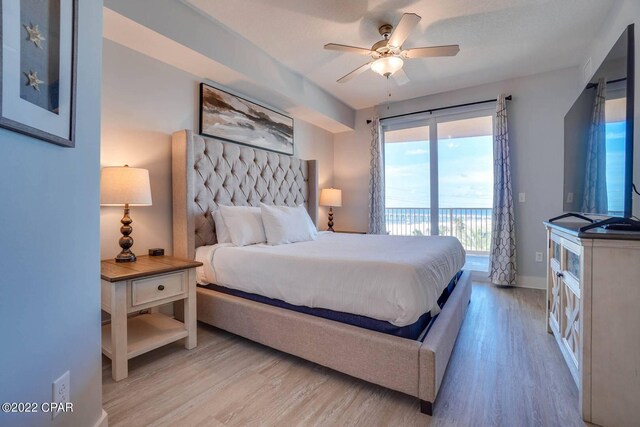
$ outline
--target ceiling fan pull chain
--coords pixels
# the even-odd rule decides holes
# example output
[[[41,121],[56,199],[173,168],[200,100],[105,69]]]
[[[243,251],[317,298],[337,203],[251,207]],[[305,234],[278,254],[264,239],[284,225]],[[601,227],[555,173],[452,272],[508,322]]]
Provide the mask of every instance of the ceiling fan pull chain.
[[[390,108],[391,98],[391,88],[389,75],[387,75],[387,90],[388,94],[387,101],[387,110],[391,109]]]

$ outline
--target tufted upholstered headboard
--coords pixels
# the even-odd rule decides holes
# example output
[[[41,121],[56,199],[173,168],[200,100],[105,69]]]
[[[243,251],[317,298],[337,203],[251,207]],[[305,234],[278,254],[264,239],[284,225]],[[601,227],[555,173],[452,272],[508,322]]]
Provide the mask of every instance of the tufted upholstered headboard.
[[[197,246],[216,244],[215,229],[212,213],[221,205],[258,206],[261,202],[266,204],[296,206],[302,204],[306,207],[313,222],[317,224],[318,201],[316,160],[304,160],[235,144],[202,137],[189,130],[183,130],[173,134],[172,141],[173,221],[173,255],[194,260]]]

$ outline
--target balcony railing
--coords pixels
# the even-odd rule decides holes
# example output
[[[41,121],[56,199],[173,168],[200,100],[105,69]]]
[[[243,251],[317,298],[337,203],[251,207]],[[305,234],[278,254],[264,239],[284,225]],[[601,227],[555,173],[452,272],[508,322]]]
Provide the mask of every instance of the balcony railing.
[[[444,208],[438,210],[438,221],[439,235],[454,236],[458,238],[468,253],[488,254],[490,246],[492,218],[492,209],[478,208]],[[431,218],[431,209],[425,208],[386,208],[385,213],[386,230],[391,235],[402,235],[406,236],[415,235],[432,235]]]

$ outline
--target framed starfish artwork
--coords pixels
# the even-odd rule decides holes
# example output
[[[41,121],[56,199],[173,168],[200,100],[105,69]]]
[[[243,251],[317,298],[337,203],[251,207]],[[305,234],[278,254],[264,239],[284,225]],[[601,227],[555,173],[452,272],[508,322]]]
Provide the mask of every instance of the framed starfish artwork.
[[[77,28],[77,10],[78,0],[0,0],[0,127],[5,128],[65,147],[74,147],[76,60]]]

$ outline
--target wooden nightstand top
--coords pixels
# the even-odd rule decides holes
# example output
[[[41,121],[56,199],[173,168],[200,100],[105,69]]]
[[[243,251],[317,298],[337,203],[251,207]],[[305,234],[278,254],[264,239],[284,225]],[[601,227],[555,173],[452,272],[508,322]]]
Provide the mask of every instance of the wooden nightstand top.
[[[149,256],[145,255],[137,257],[137,261],[128,263],[116,263],[114,259],[109,259],[101,261],[101,278],[106,281],[111,282],[117,282],[158,274],[166,273],[198,267],[204,265],[200,262],[182,259],[169,256]]]
[[[336,230],[333,232],[338,233],[355,234],[367,234],[366,232],[362,231],[356,231],[340,230]]]

